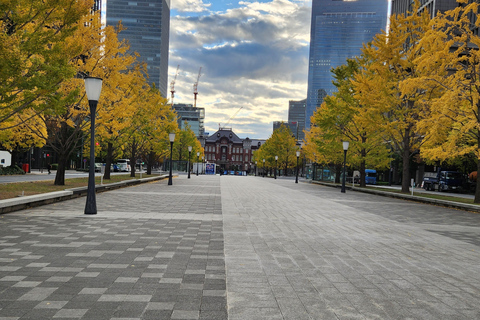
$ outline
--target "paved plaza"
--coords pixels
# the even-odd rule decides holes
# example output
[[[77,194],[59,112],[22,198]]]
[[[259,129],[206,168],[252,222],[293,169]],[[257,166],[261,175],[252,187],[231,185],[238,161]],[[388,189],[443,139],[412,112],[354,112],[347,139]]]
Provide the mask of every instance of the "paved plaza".
[[[343,195],[338,189],[301,182],[296,185],[293,179],[232,176],[198,176],[174,178],[172,187],[165,180],[97,194],[98,215],[84,215],[85,197],[0,216],[0,319],[212,319],[293,319],[480,319],[480,214],[349,191]]]

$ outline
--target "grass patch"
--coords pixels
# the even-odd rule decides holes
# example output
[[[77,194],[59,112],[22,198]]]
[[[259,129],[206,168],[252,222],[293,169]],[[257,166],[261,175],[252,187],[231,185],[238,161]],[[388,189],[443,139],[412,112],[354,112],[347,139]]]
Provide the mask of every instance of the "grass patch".
[[[65,179],[65,186],[58,186],[54,185],[54,180],[42,181],[21,182],[2,184],[0,186],[0,200],[14,198],[20,196],[25,196],[45,193],[57,191],[61,191],[72,188],[83,187],[88,185],[88,177],[81,178],[73,178]],[[103,184],[113,183],[128,180],[140,178],[140,174],[136,174],[136,178],[130,177],[130,174],[124,174],[120,175],[111,175],[111,179],[107,180],[103,179]],[[98,185],[101,183],[101,176],[95,176],[95,184]],[[142,179],[158,175],[149,175],[142,173]]]
[[[427,193],[415,192],[415,189],[414,192],[414,196],[432,199],[440,200],[451,201],[468,204],[479,205],[480,205],[473,202],[473,199],[469,199],[461,197],[456,197],[454,193],[448,193],[444,192],[436,194],[431,193]],[[386,192],[394,193],[403,194],[400,190],[390,189],[378,187],[366,187],[372,190],[378,190]],[[408,193],[409,196],[412,193]]]

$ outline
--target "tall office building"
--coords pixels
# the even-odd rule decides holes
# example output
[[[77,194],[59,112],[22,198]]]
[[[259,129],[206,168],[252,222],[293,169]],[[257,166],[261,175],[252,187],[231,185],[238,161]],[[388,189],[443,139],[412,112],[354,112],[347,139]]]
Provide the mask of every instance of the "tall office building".
[[[296,138],[299,142],[303,141],[305,136],[304,131],[305,127],[305,123],[306,99],[299,101],[295,101],[291,100],[289,101],[288,118],[288,123],[296,124],[295,130],[293,132]]]
[[[386,29],[388,14],[388,0],[313,0],[312,5],[311,34],[309,64],[308,85],[305,127],[310,129],[310,118],[323,101],[324,96],[332,94],[336,89],[332,82],[333,78],[330,70],[346,63],[346,59],[360,55],[363,43],[367,43],[372,40],[375,35]]]
[[[205,116],[205,109],[203,108],[193,107],[192,105],[182,104],[174,104],[173,108],[177,115],[177,122],[180,129],[184,129],[186,124],[187,123],[198,138],[203,137],[205,134],[204,122]]]
[[[136,52],[140,54],[139,60],[146,62],[149,76],[148,80],[150,84],[155,83],[155,85],[160,91],[163,97],[167,98],[168,90],[168,64],[169,42],[170,10],[170,0],[106,0],[106,21],[107,25],[115,26],[121,21],[126,30],[120,31],[119,38],[128,40],[131,52]]]

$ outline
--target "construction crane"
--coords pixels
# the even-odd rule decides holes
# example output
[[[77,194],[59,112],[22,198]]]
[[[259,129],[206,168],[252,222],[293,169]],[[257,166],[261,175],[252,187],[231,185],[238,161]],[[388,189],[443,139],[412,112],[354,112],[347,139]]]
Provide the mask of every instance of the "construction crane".
[[[232,119],[234,119],[235,116],[239,113],[242,108],[243,110],[243,106],[241,107],[230,117],[226,123],[225,122],[224,128],[230,123]],[[221,126],[219,122],[219,129],[221,129]]]
[[[179,69],[179,65],[177,65],[176,73],[175,74],[174,78],[171,82],[170,86],[171,88],[170,93],[171,91],[171,103],[173,109],[173,103],[175,90],[174,87],[175,83],[178,73]]]
[[[200,67],[197,79],[198,80],[194,83],[193,87],[194,101],[194,107],[196,107],[196,103],[198,91],[197,91],[199,79],[200,79],[202,67]]]

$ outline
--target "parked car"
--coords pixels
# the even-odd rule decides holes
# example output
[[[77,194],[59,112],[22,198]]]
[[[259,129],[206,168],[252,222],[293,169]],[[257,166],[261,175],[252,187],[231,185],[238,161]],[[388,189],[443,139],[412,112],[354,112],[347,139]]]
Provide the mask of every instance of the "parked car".
[[[101,172],[101,167],[104,165],[101,163],[95,163],[95,172]]]
[[[112,164],[110,168],[111,172],[118,172],[120,171],[118,165],[116,164]]]
[[[131,170],[130,164],[130,160],[128,159],[120,159],[118,160],[117,161],[117,165],[119,169],[119,171],[126,172],[130,172]]]

